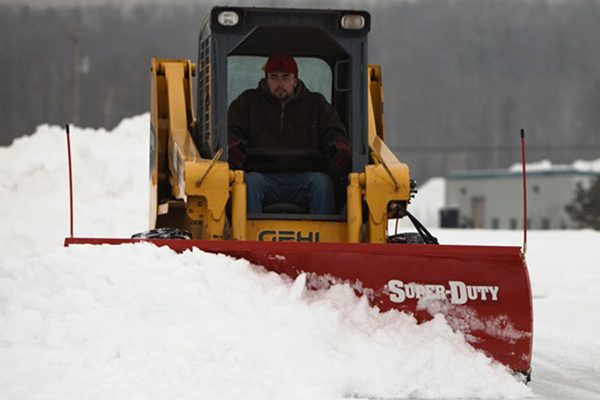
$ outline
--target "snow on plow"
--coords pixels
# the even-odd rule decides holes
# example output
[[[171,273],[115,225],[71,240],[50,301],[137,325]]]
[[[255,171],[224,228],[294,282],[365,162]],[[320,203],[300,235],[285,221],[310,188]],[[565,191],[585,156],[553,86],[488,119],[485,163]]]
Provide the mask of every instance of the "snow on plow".
[[[470,246],[388,245],[366,244],[230,241],[66,238],[65,246],[82,244],[111,245],[149,241],[157,246],[166,246],[177,252],[197,248],[203,251],[243,258],[268,270],[295,278],[306,272],[306,284],[308,289],[322,289],[336,283],[349,283],[358,295],[366,296],[371,304],[383,312],[394,310],[413,314],[419,322],[429,321],[437,312],[443,314],[452,328],[463,333],[467,342],[528,380],[532,353],[532,302],[529,278],[520,248],[514,247]]]

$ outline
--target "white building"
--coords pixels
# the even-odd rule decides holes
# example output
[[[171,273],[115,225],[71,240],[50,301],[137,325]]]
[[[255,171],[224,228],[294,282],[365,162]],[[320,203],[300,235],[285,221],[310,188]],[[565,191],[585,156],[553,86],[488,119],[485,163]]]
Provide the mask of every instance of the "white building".
[[[514,169],[509,170],[485,170],[458,172],[452,173],[446,177],[446,207],[442,211],[442,226],[456,226],[492,229],[522,229],[524,213],[522,171]],[[573,200],[576,186],[580,182],[587,184],[599,173],[575,168],[571,166],[552,167],[552,168],[527,171],[527,196],[528,208],[527,213],[528,229],[568,229],[576,226],[565,211],[565,205]]]

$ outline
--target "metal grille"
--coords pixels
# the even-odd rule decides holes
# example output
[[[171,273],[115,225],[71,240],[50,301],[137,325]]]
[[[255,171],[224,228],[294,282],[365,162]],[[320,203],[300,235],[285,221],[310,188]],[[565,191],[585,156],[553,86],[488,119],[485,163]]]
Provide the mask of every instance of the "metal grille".
[[[210,148],[210,138],[212,122],[211,119],[211,77],[210,70],[211,66],[210,61],[210,36],[200,42],[198,81],[198,109],[197,132],[196,142],[203,157],[211,157],[212,155],[207,153],[211,153]]]

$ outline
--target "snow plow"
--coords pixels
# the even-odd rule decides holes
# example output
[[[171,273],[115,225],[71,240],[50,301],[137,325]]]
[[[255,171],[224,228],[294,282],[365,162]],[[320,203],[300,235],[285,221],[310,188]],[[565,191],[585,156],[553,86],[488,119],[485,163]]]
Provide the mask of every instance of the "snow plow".
[[[398,160],[385,143],[381,69],[367,62],[367,38],[372,20],[366,11],[215,7],[207,15],[202,24],[197,65],[188,60],[153,59],[151,68],[150,211],[149,231],[129,239],[66,238],[65,245],[149,242],[181,252],[192,248],[244,258],[269,270],[295,278],[303,276],[309,289],[322,289],[337,283],[347,283],[383,312],[393,310],[411,313],[420,321],[430,320],[436,313],[442,313],[452,328],[463,333],[467,341],[516,373],[529,379],[532,350],[532,303],[530,283],[524,256],[520,247],[442,245],[410,214],[409,205],[416,192],[416,184],[410,178],[408,166]],[[254,87],[264,73],[261,68],[270,54],[291,54],[298,62],[299,74],[311,90],[320,92],[337,111],[347,130],[351,149],[351,170],[342,181],[336,181],[336,212],[330,215],[315,215],[290,203],[274,204],[255,214],[247,212],[246,171],[231,168],[228,162],[228,106],[241,92]],[[390,221],[408,217],[415,225],[416,233],[397,234],[389,229]],[[195,114],[193,76],[197,76],[196,107]]]

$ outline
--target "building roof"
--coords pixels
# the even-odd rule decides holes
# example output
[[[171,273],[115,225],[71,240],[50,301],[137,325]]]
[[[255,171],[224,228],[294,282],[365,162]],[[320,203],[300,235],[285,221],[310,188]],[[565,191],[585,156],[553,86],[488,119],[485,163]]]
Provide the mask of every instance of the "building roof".
[[[477,179],[490,179],[505,178],[520,177],[522,174],[522,170],[513,168],[509,169],[505,169],[471,170],[450,172],[445,179],[452,180]],[[537,176],[596,176],[600,175],[600,171],[586,170],[579,169],[572,166],[553,166],[555,167],[541,169],[535,168],[526,171],[528,177]]]

